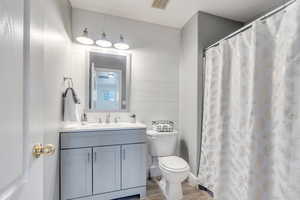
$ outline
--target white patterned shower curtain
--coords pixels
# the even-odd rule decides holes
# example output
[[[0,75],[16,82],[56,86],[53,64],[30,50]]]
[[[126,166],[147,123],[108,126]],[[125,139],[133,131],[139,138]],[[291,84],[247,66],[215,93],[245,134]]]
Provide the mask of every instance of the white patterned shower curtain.
[[[219,45],[206,51],[206,63],[204,109],[201,158],[199,176],[201,184],[214,192],[216,200],[300,200],[300,3],[297,1],[282,11],[262,21],[258,21],[249,29],[227,40],[223,40]]]

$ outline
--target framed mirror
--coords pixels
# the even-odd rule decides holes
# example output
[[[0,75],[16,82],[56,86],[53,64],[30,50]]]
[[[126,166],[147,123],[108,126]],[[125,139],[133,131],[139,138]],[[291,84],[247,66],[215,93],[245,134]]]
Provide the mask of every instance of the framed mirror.
[[[88,83],[89,87],[88,102],[88,110],[96,112],[122,112],[129,111],[129,100],[131,76],[131,55],[126,53],[122,53],[110,51],[88,51],[89,68]]]

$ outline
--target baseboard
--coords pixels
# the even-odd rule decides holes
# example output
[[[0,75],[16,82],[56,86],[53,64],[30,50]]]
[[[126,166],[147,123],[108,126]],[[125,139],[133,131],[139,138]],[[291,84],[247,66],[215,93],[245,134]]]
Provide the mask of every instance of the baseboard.
[[[190,172],[188,178],[188,180],[187,180],[190,185],[195,186],[199,185],[199,183],[198,179],[194,174]]]
[[[204,191],[205,191],[212,197],[214,197],[214,193],[205,187],[201,185],[198,185],[198,189]]]
[[[209,195],[213,197],[214,195],[212,191],[211,191],[207,188],[201,185],[200,184],[198,177],[197,177],[192,173],[190,173],[188,177],[188,180],[187,180],[189,184],[193,186],[197,186],[199,190],[201,190],[206,191]]]

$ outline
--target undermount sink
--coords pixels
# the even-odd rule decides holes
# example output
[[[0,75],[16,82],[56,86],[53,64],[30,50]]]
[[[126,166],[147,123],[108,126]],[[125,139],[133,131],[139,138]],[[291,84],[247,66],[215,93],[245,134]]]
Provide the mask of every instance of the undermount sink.
[[[137,129],[146,128],[146,125],[138,122],[136,123],[123,122],[119,122],[117,123],[82,123],[68,124],[64,125],[61,131],[65,132],[84,131],[107,130],[113,130],[132,129]]]

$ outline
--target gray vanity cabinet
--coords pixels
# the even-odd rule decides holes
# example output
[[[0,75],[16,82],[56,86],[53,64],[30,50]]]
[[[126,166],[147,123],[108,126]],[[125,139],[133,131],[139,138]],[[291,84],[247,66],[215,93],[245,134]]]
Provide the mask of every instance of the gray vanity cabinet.
[[[107,146],[103,147],[99,147],[93,148],[93,153],[94,151],[93,157],[94,161],[93,162],[93,190],[94,194],[99,194],[108,192],[117,191],[121,189],[121,164],[120,155],[121,147],[119,146]]]
[[[141,198],[145,196],[146,190],[146,129],[134,129],[132,130],[104,131],[70,132],[62,132],[60,135],[61,160],[60,165],[61,172],[60,176],[61,192],[61,200],[104,200],[115,199],[139,194]]]
[[[146,171],[146,145],[144,144],[130,144],[128,145],[122,145],[122,189],[125,189],[137,187],[143,185],[145,185],[146,181],[146,175],[145,177]]]
[[[82,148],[80,149],[69,149],[61,151],[61,190],[63,191],[62,195],[62,199],[69,199],[86,196],[92,195],[92,148]]]

